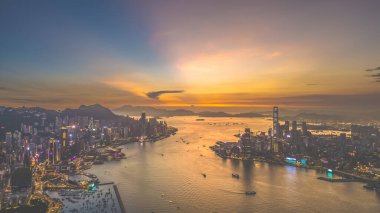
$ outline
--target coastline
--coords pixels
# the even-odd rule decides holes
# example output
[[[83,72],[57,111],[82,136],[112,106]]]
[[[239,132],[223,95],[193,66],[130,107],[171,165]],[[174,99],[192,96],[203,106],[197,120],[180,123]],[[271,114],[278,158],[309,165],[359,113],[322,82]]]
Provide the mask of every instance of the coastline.
[[[368,183],[373,184],[371,183],[376,183],[376,180],[374,180],[354,174],[343,171],[338,170],[334,170],[335,174],[348,179],[344,179],[344,181],[341,180],[337,181],[337,179],[331,179],[327,181],[329,182],[357,182]],[[323,172],[328,170],[329,169],[324,167],[306,166],[290,164],[285,162],[262,158],[253,158],[248,160],[253,162],[255,161],[267,163],[271,165],[291,166],[294,167],[308,169],[319,171]],[[217,156],[223,159],[227,159],[234,160],[244,161],[244,160],[240,158],[226,157],[222,157],[216,153],[215,153]],[[317,178],[321,180],[326,180],[323,178]]]
[[[120,195],[120,194],[116,185],[113,185],[113,186],[117,199],[122,213],[126,213],[126,211]]]

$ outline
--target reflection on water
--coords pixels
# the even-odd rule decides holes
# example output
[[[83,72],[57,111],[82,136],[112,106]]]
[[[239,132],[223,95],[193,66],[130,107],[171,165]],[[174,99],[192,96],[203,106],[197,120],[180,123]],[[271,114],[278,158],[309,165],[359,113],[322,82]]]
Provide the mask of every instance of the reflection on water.
[[[208,147],[214,144],[217,140],[232,141],[238,140],[233,135],[249,127],[254,131],[266,131],[271,125],[270,121],[265,119],[227,118],[207,118],[203,121],[195,121],[196,117],[176,117],[167,119],[169,124],[179,128],[177,135],[152,144],[129,144],[124,147],[128,158],[119,162],[107,162],[102,165],[96,165],[89,172],[97,175],[103,181],[114,181],[118,185],[121,196],[128,212],[317,212],[380,212],[380,198],[373,192],[365,191],[360,183],[328,183],[316,179],[321,175],[315,171],[287,166],[271,165],[261,162],[253,162],[224,159],[217,157]],[[244,192],[252,190],[258,193],[254,196],[246,196]],[[232,178],[231,173],[239,173],[240,179]],[[182,142],[181,137],[185,140],[188,144]],[[202,173],[207,174],[207,178],[203,177]],[[240,125],[231,125],[236,122]]]

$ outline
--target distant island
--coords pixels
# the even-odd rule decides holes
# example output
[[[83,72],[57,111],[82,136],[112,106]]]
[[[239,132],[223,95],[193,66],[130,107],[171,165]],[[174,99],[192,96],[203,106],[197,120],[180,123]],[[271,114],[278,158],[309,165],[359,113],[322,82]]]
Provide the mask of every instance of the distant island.
[[[125,105],[118,108],[113,109],[112,112],[122,115],[140,116],[143,111],[151,116],[158,117],[189,116],[210,117],[225,117],[246,118],[250,118],[271,117],[271,111],[252,112],[230,113],[225,112],[221,111],[207,111],[195,112],[191,110],[185,109],[167,109],[159,108],[148,106],[139,106]],[[300,120],[304,121],[327,122],[363,122],[376,120],[380,120],[380,111],[372,111],[357,113],[352,112],[348,111],[339,111],[333,110],[327,111],[323,110],[291,109],[282,109],[283,116],[280,117],[281,120]]]
[[[138,106],[124,105],[124,106],[111,110],[114,112],[118,114],[122,114],[126,115],[137,116],[141,115],[142,112],[146,112],[148,114],[152,116],[166,117],[181,116],[188,116],[211,117],[245,117],[249,118],[256,117],[268,117],[268,115],[254,112],[242,113],[232,114],[224,112],[216,112],[208,111],[198,112],[194,112],[190,110],[182,109],[172,109],[174,110],[166,109],[162,109],[153,107],[143,106]]]

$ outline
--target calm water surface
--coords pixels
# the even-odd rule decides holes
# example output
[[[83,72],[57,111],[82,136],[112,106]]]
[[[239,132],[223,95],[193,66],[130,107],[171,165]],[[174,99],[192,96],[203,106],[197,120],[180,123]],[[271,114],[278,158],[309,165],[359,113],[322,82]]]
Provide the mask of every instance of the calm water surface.
[[[375,192],[363,190],[363,183],[329,183],[315,179],[320,176],[316,171],[286,166],[280,166],[257,162],[250,163],[233,160],[224,160],[216,156],[208,147],[215,144],[216,140],[231,141],[238,140],[232,135],[242,131],[246,127],[250,127],[252,131],[266,131],[271,125],[270,121],[262,118],[249,119],[245,118],[207,118],[203,121],[195,121],[196,117],[176,117],[165,119],[169,124],[179,129],[177,135],[154,143],[146,143],[142,145],[138,143],[130,144],[123,147],[128,159],[117,162],[107,162],[102,165],[96,165],[88,172],[96,174],[103,181],[114,181],[118,187],[127,212],[380,212],[380,197]],[[254,196],[245,196],[244,191],[253,190],[258,193]],[[231,178],[231,173],[240,173],[240,179]],[[181,137],[190,144],[181,143],[180,137]],[[202,173],[207,173],[207,178],[202,177]]]

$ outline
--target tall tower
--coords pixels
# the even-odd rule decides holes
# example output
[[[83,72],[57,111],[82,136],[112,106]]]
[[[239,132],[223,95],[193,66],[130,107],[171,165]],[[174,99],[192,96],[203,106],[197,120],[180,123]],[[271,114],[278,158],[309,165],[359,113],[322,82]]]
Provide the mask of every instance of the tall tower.
[[[285,121],[284,128],[284,132],[286,136],[290,133],[290,122],[289,121]]]
[[[279,117],[278,119],[279,115],[278,107],[276,106],[274,107],[273,108],[273,123],[272,140],[272,146],[273,152],[277,154],[278,152],[278,145],[277,138],[279,135]]]
[[[54,157],[55,153],[54,148],[55,144],[55,140],[54,138],[50,138],[49,140],[48,153],[48,160],[49,164],[54,164],[55,156]]]
[[[66,160],[67,158],[68,152],[67,154],[69,144],[68,143],[68,137],[67,139],[68,135],[67,136],[68,132],[68,129],[66,127],[62,127],[61,129],[60,140],[61,143],[58,145],[60,145],[60,149],[61,159]]]
[[[67,145],[67,132],[68,132],[66,127],[62,127],[61,130],[61,136],[62,146],[65,148]]]
[[[146,114],[144,111],[141,115],[141,117],[139,121],[140,123],[140,128],[141,136],[147,136],[147,123]]]
[[[251,133],[250,128],[245,128],[245,133],[241,136],[242,146],[242,157],[244,160],[249,159],[251,159],[253,157],[252,154],[252,148],[251,137]]]
[[[308,130],[307,131],[307,126],[306,122],[302,122],[302,131],[303,135],[306,135]]]
[[[296,133],[297,129],[297,121],[292,121],[292,131],[295,131]]]
[[[273,128],[272,135],[273,137],[277,137],[279,132],[279,120],[278,118],[279,114],[278,107],[276,106],[274,107],[273,108]]]
[[[95,129],[94,128],[94,121],[92,116],[89,121],[88,129],[89,128],[91,130]]]

